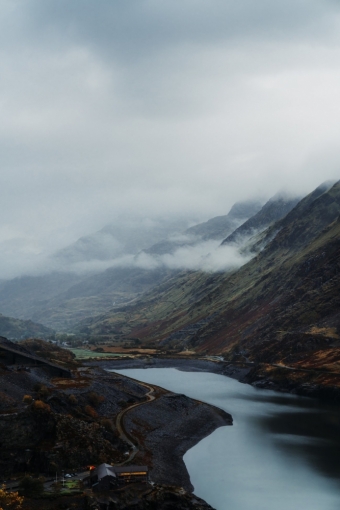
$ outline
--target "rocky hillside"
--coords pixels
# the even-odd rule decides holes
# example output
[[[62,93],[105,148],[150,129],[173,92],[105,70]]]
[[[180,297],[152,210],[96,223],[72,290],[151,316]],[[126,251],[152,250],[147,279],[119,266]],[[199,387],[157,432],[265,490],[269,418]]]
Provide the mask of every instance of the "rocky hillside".
[[[238,270],[228,274],[205,274],[198,272],[184,272],[146,295],[144,299],[117,312],[89,322],[83,326],[83,332],[126,337],[138,338],[146,344],[156,344],[161,349],[174,349],[193,348],[198,352],[222,354],[228,357],[275,363],[295,364],[299,366],[340,367],[340,289],[340,181],[330,189],[325,191],[317,190],[301,201],[284,218],[264,232],[263,243],[264,248],[249,262]]]
[[[297,204],[302,198],[293,198],[283,195],[285,194],[278,194],[269,200],[260,210],[232,232],[222,243],[222,245],[237,243],[241,243],[253,236],[263,231],[271,225],[287,215]]]
[[[31,321],[32,320],[21,320],[10,317],[5,316],[0,313],[0,336],[15,340],[19,340],[27,338],[35,337],[42,338],[49,338],[54,335],[55,331],[52,329]]]
[[[147,385],[116,373],[111,373],[97,367],[81,366],[74,362],[70,353],[46,342],[37,341],[23,343],[19,348],[24,353],[37,354],[72,367],[71,378],[52,377],[48,367],[22,364],[15,366],[6,362],[6,357],[1,357],[0,370],[0,479],[19,478],[25,473],[37,475],[42,474],[53,480],[57,471],[84,472],[89,465],[97,465],[102,463],[147,465],[153,485],[141,486],[137,484],[110,494],[91,495],[88,489],[81,495],[91,497],[94,503],[105,496],[110,496],[118,509],[135,508],[166,508],[201,509],[209,509],[209,505],[192,494],[193,488],[182,457],[188,449],[219,427],[232,424],[232,418],[228,413],[206,404],[152,385]],[[27,500],[24,508],[45,508],[44,499],[35,506],[33,501]],[[2,349],[18,347],[4,338]],[[60,501],[47,508],[62,508],[64,500]],[[74,509],[76,501],[71,501],[69,507]],[[83,501],[82,510],[90,507]],[[59,496],[55,491],[52,500]],[[46,490],[51,490],[47,483]]]

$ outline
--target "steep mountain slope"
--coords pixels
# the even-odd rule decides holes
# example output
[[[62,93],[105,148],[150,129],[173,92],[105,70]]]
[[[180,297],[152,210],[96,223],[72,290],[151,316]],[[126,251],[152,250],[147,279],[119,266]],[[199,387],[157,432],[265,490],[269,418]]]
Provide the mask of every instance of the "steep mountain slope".
[[[265,360],[271,363],[288,362],[304,363],[318,356],[321,361],[323,356],[317,353],[319,348],[325,352],[337,353],[340,363],[340,349],[336,351],[340,334],[340,220],[340,181],[329,190],[309,196],[287,215],[275,237],[257,256],[237,271],[227,274],[205,274],[197,272],[185,272],[154,289],[140,301],[119,311],[83,325],[83,332],[123,338],[137,337],[145,343],[155,343],[164,348],[195,348],[198,352],[221,353],[233,355],[241,350],[245,356],[256,361]],[[299,355],[292,359],[294,353]]]
[[[205,222],[193,226],[183,231],[181,235],[165,239],[144,250],[147,254],[156,255],[161,255],[173,252],[180,247],[185,246],[192,246],[201,242],[212,240],[221,240],[236,229],[239,225],[243,224],[246,220],[254,215],[260,210],[262,205],[260,201],[253,201],[249,200],[247,201],[235,203],[227,215],[215,217]]]
[[[66,331],[84,318],[103,314],[118,305],[135,298],[170,276],[178,273],[177,269],[170,270],[162,264],[153,268],[151,264],[149,269],[134,266],[133,256],[142,248],[146,248],[157,240],[183,230],[188,224],[183,221],[169,221],[149,222],[140,220],[138,223],[126,224],[119,226],[109,225],[98,232],[80,239],[72,245],[56,253],[55,262],[69,268],[68,272],[55,272],[37,277],[27,276],[0,283],[0,312],[23,319],[31,319],[59,331]],[[228,215],[214,219],[196,226],[195,243],[204,238],[222,236],[222,231],[233,228],[260,208],[260,204],[252,200],[234,205]],[[129,260],[122,261],[122,266],[112,267],[103,271],[96,270],[89,273],[77,273],[70,270],[80,264],[93,263],[97,266],[98,261],[107,261],[130,252]],[[163,243],[154,245],[155,249],[149,252],[162,250],[168,253],[175,247],[180,246],[173,241],[164,241]],[[185,234],[186,242],[189,234]]]
[[[301,199],[301,197],[297,197],[291,198],[281,193],[274,196],[254,215],[231,233],[222,243],[222,245],[235,243],[239,243],[263,231],[270,225],[287,215],[297,204]]]
[[[316,206],[320,208],[319,212],[316,210],[311,213],[315,215],[314,222],[320,222],[321,225],[328,221],[327,218],[332,219],[337,212],[337,205],[335,204],[331,205],[333,198],[332,193],[326,194],[336,184],[332,182],[325,182],[318,187],[311,193],[302,199],[297,206],[288,214],[266,230],[255,245],[253,249],[257,250],[262,248],[270,242],[280,230],[286,227],[290,228],[303,220],[304,217],[309,214],[309,209]],[[325,195],[320,201],[313,205],[314,202],[325,193]],[[313,229],[308,228],[305,232],[310,231],[313,236]],[[331,206],[329,212],[326,211],[329,206]]]
[[[219,216],[211,219],[206,222],[191,227],[186,230],[184,234],[199,236],[204,240],[213,239],[220,239],[226,236],[228,232],[232,232],[237,226],[255,215],[261,208],[263,204],[259,201],[250,201],[238,202],[234,204],[228,214],[223,216]]]

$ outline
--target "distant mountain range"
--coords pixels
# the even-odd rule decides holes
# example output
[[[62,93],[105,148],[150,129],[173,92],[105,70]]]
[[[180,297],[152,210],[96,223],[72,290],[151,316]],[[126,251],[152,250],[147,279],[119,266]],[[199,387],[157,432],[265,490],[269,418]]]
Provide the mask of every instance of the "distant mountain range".
[[[25,321],[17,319],[11,317],[7,317],[0,314],[0,336],[13,340],[20,340],[30,338],[34,338],[47,339],[53,337],[55,332],[51,329],[44,326],[40,324],[35,323],[30,320]]]
[[[233,205],[231,209],[227,215],[219,216],[213,218],[203,223],[198,224],[188,228],[175,238],[165,239],[143,250],[146,254],[160,255],[172,253],[180,247],[187,246],[193,246],[205,241],[214,240],[221,240],[233,232],[238,227],[258,212],[262,208],[262,203],[258,201],[250,201],[240,202]]]
[[[301,199],[301,197],[295,197],[293,198],[281,193],[276,195],[267,202],[266,202],[262,208],[243,223],[231,233],[223,240],[222,245],[233,244],[231,243],[242,244],[247,240],[255,235],[260,233],[266,229],[269,226],[283,217],[294,208]]]
[[[0,311],[7,315],[39,322],[59,331],[67,331],[80,321],[91,316],[98,316],[121,304],[137,297],[165,279],[175,275],[179,271],[158,262],[157,256],[163,253],[172,253],[180,247],[197,245],[201,242],[210,239],[222,239],[262,207],[259,201],[247,201],[235,204],[227,215],[214,218],[204,223],[188,228],[185,220],[149,222],[151,221],[126,222],[124,226],[108,225],[98,232],[82,238],[75,243],[55,253],[53,260],[53,267],[64,267],[63,271],[56,271],[40,276],[25,276],[7,281],[0,282]],[[143,267],[138,257],[144,254],[152,256],[151,267]],[[75,271],[83,264],[89,264],[89,270],[85,272]],[[117,264],[100,271],[101,264]]]
[[[135,250],[126,263],[88,274],[57,272],[38,277],[25,277],[0,282],[0,309],[4,314],[34,321],[45,325],[0,316],[0,335],[18,339],[30,336],[48,337],[53,331],[46,327],[118,344],[130,342],[168,352],[192,351],[203,354],[220,355],[231,361],[254,367],[247,379],[252,382],[274,384],[280,379],[280,384],[292,390],[299,380],[299,391],[306,395],[306,388],[314,395],[312,386],[330,392],[340,384],[340,182],[324,183],[307,196],[299,198],[278,194],[263,205],[256,202],[236,204],[228,214],[179,231],[171,230],[162,238],[158,229],[148,247],[139,235],[134,244],[126,239],[124,249]],[[217,255],[222,259],[237,254],[239,261],[237,265],[212,271],[185,269],[185,264],[174,269],[165,263],[184,251],[189,257],[203,246],[207,251],[201,251],[202,261]],[[56,258],[75,264],[92,261],[95,256],[110,257],[112,252],[103,252],[102,231],[97,237],[101,240],[96,247],[97,235],[89,236],[89,251],[84,240],[56,254]]]
[[[139,251],[159,241],[165,236],[180,232],[188,226],[188,222],[183,220],[169,221],[142,220],[122,221],[120,226],[108,225],[98,232],[81,238],[71,245],[55,253],[51,261],[51,267],[56,268],[49,273],[38,276],[26,276],[0,281],[0,310],[3,314],[25,320],[30,319],[60,331],[67,331],[71,325],[86,317],[103,313],[119,303],[130,300],[160,281],[167,274],[167,270],[148,271],[142,268],[133,268],[129,263]],[[129,257],[121,266],[110,268],[110,264],[118,257]],[[86,264],[82,271],[79,266]]]
[[[99,231],[81,238],[69,246],[59,250],[54,254],[53,259],[59,264],[63,264],[69,267],[73,264],[95,261],[111,261],[116,258],[126,255],[134,255],[172,235],[176,235],[186,229],[189,222],[184,220],[148,220],[141,219],[137,220],[121,220],[115,224],[111,224],[107,225]]]
[[[254,258],[240,268],[231,272],[210,274],[199,271],[184,271],[155,287],[131,304],[98,318],[90,319],[79,325],[77,331],[87,334],[120,340],[138,338],[142,344],[168,350],[193,349],[201,353],[222,354],[232,359],[239,356],[247,360],[300,367],[337,367],[340,359],[340,181],[331,186],[323,185],[297,203],[284,217],[273,223],[253,239]],[[258,228],[252,219],[251,228]]]
[[[279,193],[263,205],[257,201],[248,201],[235,204],[227,215],[213,218],[207,221],[182,230],[183,222],[147,224],[132,225],[125,230],[111,225],[94,234],[81,239],[72,245],[56,253],[55,257],[67,267],[100,259],[109,261],[119,254],[125,256],[130,252],[128,261],[124,264],[86,273],[57,271],[38,277],[28,276],[0,282],[0,310],[3,314],[23,320],[31,320],[59,332],[75,332],[99,337],[103,335],[118,341],[132,337],[148,342],[154,342],[156,338],[161,338],[167,348],[193,347],[199,350],[210,350],[210,346],[202,340],[210,329],[216,330],[216,317],[221,315],[220,306],[224,310],[229,300],[238,302],[245,288],[250,297],[249,279],[239,276],[273,249],[282,232],[288,232],[300,225],[311,207],[330,196],[332,183],[325,183],[308,196],[302,199]],[[210,241],[221,244],[220,251],[231,245],[240,254],[240,265],[254,258],[240,269],[220,270],[216,273],[169,268],[163,258],[187,247],[194,248]],[[330,216],[324,211],[311,220],[291,245],[287,253],[298,249],[304,238],[308,244],[319,231],[320,225],[327,224],[337,211],[337,206],[333,204],[329,209]],[[232,291],[234,278],[241,279],[236,298]],[[264,276],[262,262],[254,274]],[[139,262],[145,254],[149,265],[144,266]],[[108,248],[119,244],[119,250]],[[222,250],[220,257],[229,257]],[[208,260],[210,256],[208,251],[204,256]],[[278,260],[270,262],[276,267]],[[224,351],[221,345],[216,351]],[[203,324],[205,334],[201,336]]]

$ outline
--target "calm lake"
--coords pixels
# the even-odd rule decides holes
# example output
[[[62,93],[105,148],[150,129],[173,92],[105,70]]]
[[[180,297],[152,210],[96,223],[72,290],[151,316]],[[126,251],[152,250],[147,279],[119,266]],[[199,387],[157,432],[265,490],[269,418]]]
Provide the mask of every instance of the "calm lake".
[[[254,388],[223,376],[205,372],[184,372],[172,368],[136,369],[116,371],[129,376],[216,405],[233,415],[234,426],[220,428],[186,453],[184,460],[197,494],[218,510],[340,510],[340,408],[320,404],[313,400]]]

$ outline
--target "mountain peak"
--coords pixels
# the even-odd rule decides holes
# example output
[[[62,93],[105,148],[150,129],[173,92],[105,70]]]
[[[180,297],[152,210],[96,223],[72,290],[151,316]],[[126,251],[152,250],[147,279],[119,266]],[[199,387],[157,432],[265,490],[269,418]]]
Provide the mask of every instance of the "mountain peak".
[[[292,210],[301,199],[301,197],[294,197],[289,193],[281,191],[269,199],[257,213],[250,218],[230,234],[222,243],[221,245],[237,243],[251,237],[255,234],[263,231],[276,221],[284,217],[288,212]]]

